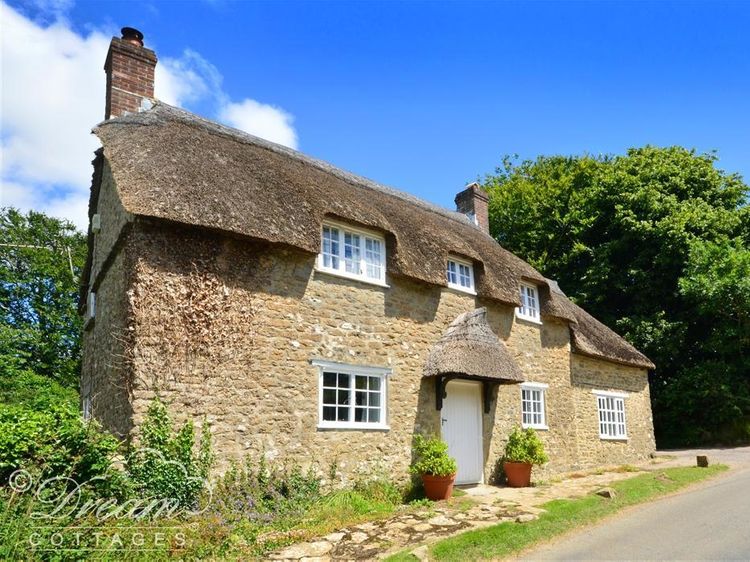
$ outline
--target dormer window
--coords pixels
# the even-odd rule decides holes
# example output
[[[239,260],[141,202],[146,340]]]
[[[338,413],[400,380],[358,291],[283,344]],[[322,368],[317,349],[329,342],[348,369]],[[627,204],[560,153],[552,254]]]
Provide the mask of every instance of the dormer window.
[[[538,294],[538,288],[533,285],[522,283],[520,286],[520,294],[521,306],[516,309],[516,317],[541,324],[539,299]]]
[[[376,233],[333,223],[323,224],[321,253],[319,254],[317,268],[322,271],[344,277],[385,285],[385,241],[383,237]]]
[[[446,273],[448,287],[468,293],[475,294],[473,267],[471,263],[455,258],[450,258],[447,262],[447,268]]]

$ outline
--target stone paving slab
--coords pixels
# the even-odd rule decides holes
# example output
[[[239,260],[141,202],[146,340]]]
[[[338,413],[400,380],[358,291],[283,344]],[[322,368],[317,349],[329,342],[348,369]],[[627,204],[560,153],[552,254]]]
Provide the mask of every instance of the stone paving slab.
[[[426,549],[420,547],[441,539],[471,530],[497,524],[506,521],[526,522],[537,518],[544,510],[538,506],[552,500],[584,496],[617,481],[633,477],[638,472],[618,470],[604,471],[600,469],[594,473],[572,473],[563,478],[536,487],[524,488],[513,488],[481,485],[465,489],[466,495],[449,502],[438,502],[431,506],[399,514],[387,519],[351,526],[312,541],[292,545],[269,555],[272,560],[363,560],[378,559],[411,547],[414,555],[421,559],[426,556]]]

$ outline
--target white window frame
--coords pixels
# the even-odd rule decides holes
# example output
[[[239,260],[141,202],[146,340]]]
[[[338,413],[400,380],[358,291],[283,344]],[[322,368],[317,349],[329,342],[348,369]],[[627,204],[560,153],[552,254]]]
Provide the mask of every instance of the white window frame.
[[[451,256],[445,265],[445,279],[451,289],[472,295],[477,294],[474,284],[474,264],[469,261],[464,260]],[[468,278],[469,284],[468,286],[461,284],[461,278]],[[455,282],[451,281],[451,273],[455,274],[456,278]],[[451,272],[451,264],[453,264],[455,271]]]
[[[546,414],[546,391],[550,385],[543,383],[525,382],[520,385],[521,389],[521,424],[523,428],[531,428],[535,429],[548,430]],[[541,407],[541,423],[526,422],[524,418],[524,414],[532,415],[537,412],[530,411],[526,412],[524,409],[524,402],[539,402]],[[538,393],[539,399],[535,400],[533,397],[528,400],[524,400],[524,391],[534,393]]]
[[[383,235],[373,231],[361,229],[333,221],[325,221],[321,230],[321,246],[316,265],[318,271],[344,278],[352,279],[384,287],[389,287],[386,283],[386,250],[385,239]],[[324,233],[325,228],[338,230],[338,253],[334,255],[338,263],[338,267],[325,266],[324,246],[325,242]],[[358,273],[346,271],[345,246],[345,234],[359,236],[359,243],[356,247],[360,253],[357,262]],[[367,245],[367,239],[379,242],[381,249],[377,265],[381,274],[377,278],[367,276],[368,261],[366,261]]]
[[[87,303],[85,312],[84,329],[88,329],[92,326],[96,316],[96,292],[90,291],[87,296]]]
[[[90,395],[85,395],[82,400],[82,416],[83,420],[87,421],[91,419],[92,415],[92,400]]]
[[[516,308],[516,317],[533,323],[542,324],[541,320],[539,290],[538,286],[527,283],[520,283],[520,292],[521,306]],[[529,295],[529,291],[533,291],[533,295]]]
[[[626,393],[596,390],[591,391],[595,395],[597,402],[597,421],[599,429],[599,437],[603,440],[627,440],[627,420],[625,404],[625,400],[628,396]]]
[[[314,360],[310,363],[319,369],[318,421],[317,428],[322,429],[349,429],[372,430],[390,430],[387,420],[388,377],[392,372],[391,368],[354,365],[324,360]],[[323,412],[324,402],[323,398],[324,384],[324,374],[328,372],[334,372],[338,374],[346,374],[350,376],[350,391],[349,417],[348,421],[323,420]],[[356,407],[355,392],[355,379],[358,376],[380,377],[380,408],[379,422],[354,422],[354,411]]]

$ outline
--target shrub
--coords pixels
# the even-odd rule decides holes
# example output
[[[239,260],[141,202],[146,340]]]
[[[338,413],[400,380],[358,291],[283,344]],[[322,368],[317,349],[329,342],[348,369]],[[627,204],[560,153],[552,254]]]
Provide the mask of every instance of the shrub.
[[[131,445],[126,457],[126,468],[135,490],[142,497],[150,497],[176,500],[181,508],[193,509],[197,507],[200,495],[204,490],[213,460],[208,425],[204,422],[200,442],[196,448],[194,429],[192,422],[186,422],[180,429],[176,431],[165,404],[157,397],[150,404],[142,426],[139,445]]]
[[[436,437],[426,439],[421,435],[416,435],[414,439],[414,451],[416,455],[416,460],[412,466],[411,471],[416,474],[426,474],[436,476],[449,476],[455,474],[457,470],[457,464],[455,459],[448,455],[448,444]]]
[[[0,407],[0,484],[4,484],[12,472],[18,469],[25,469],[39,479],[61,476],[69,477],[82,484],[107,473],[112,464],[112,460],[119,447],[119,440],[101,429],[97,423],[84,421],[79,410],[76,394],[45,377],[26,372],[21,372],[9,376],[3,389]]]
[[[512,462],[531,463],[529,464],[540,465],[545,463],[549,460],[544,450],[544,446],[534,430],[530,428],[523,430],[516,425],[509,436],[506,446],[504,460]]]
[[[244,519],[269,521],[281,517],[299,513],[321,497],[321,480],[312,466],[305,471],[297,464],[281,467],[269,467],[262,454],[256,466],[251,457],[246,457],[242,465],[235,464],[217,481],[212,502],[212,509],[231,520],[240,520]]]

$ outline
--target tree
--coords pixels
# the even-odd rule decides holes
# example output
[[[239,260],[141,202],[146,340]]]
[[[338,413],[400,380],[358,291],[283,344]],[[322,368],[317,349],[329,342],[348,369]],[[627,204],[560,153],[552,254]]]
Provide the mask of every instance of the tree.
[[[24,214],[11,207],[0,210],[0,369],[5,377],[22,372],[45,376],[69,387],[77,387],[80,367],[80,342],[81,320],[77,311],[79,280],[86,256],[86,237],[67,221],[56,219],[34,211]]]
[[[735,338],[746,329],[747,301],[737,294],[729,275],[737,282],[743,276],[748,245],[748,188],[739,177],[715,168],[716,157],[677,147],[661,148],[646,146],[616,157],[545,157],[519,163],[506,158],[496,174],[483,182],[490,193],[490,229],[499,242],[560,283],[570,297],[646,353],[658,366],[651,379],[655,421],[659,444],[693,443],[726,437],[726,427],[750,415],[750,405],[746,401],[748,380],[747,340],[732,339],[734,347],[722,345],[719,353],[714,334]]]

